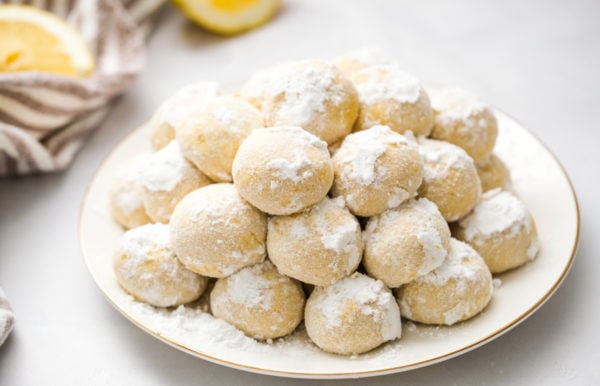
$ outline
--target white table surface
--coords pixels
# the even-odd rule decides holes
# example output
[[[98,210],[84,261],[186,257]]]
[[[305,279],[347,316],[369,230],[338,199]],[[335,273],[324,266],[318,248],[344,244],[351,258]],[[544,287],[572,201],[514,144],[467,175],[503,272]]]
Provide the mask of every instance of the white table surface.
[[[348,384],[402,385],[423,384],[492,385],[517,384],[600,385],[600,309],[598,299],[600,288],[600,150],[600,21],[600,1],[509,1],[501,2],[459,1],[447,2],[419,1],[287,1],[284,10],[273,22],[258,30],[233,38],[215,37],[192,26],[169,6],[149,44],[147,69],[84,148],[69,171],[54,175],[0,180],[0,283],[11,300],[17,319],[15,330],[0,351],[0,385],[138,385],[239,384],[250,385],[301,384],[307,381],[261,376],[219,366],[177,351],[138,329],[109,305],[87,271],[78,246],[78,215],[83,192],[100,162],[120,139],[147,119],[158,104],[182,85],[200,79],[218,80],[227,85],[237,86],[255,70],[279,60],[331,56],[360,47],[378,45],[397,57],[407,70],[430,82],[462,86],[513,115],[538,135],[564,164],[579,196],[582,224],[579,251],[570,274],[554,296],[530,318],[505,335],[468,354],[428,367],[398,374],[344,382]]]

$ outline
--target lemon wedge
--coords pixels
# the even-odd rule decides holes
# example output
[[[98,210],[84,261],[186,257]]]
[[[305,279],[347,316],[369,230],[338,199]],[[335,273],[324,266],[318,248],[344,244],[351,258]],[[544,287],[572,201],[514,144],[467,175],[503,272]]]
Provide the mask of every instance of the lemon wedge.
[[[53,14],[30,6],[16,5],[0,5],[0,72],[40,71],[79,77],[87,76],[93,71],[94,65],[93,57],[80,33]]]
[[[209,30],[220,34],[231,35],[251,29],[268,21],[277,11],[281,4],[281,0],[173,0],[192,21]]]

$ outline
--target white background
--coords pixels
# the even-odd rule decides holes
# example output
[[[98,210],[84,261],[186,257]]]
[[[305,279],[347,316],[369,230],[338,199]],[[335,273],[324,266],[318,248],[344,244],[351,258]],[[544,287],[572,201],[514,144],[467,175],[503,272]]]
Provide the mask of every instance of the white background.
[[[410,1],[287,1],[280,15],[265,27],[234,38],[218,38],[190,25],[169,5],[150,41],[147,69],[81,151],[70,170],[62,174],[0,180],[0,283],[9,297],[17,317],[16,329],[0,351],[0,385],[163,385],[167,384],[264,385],[308,383],[251,374],[215,365],[175,350],[138,329],[109,305],[85,268],[78,244],[78,214],[85,188],[102,160],[117,142],[147,119],[158,104],[182,85],[202,79],[216,80],[233,87],[243,82],[253,71],[279,60],[334,56],[360,47],[378,45],[393,54],[407,70],[427,81],[467,88],[517,118],[541,138],[563,163],[579,196],[582,223],[580,247],[574,266],[560,289],[542,308],[515,329],[475,351],[423,369],[365,380],[347,381],[343,384],[405,385],[420,384],[495,385],[567,384],[588,385],[600,384],[600,310],[598,300],[600,289],[600,172],[600,1]]]

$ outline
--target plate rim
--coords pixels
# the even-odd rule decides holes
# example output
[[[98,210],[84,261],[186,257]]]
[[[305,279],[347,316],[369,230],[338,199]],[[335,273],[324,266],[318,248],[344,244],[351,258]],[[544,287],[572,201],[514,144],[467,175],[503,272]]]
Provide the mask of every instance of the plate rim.
[[[525,125],[501,109],[491,106],[494,112],[498,113],[511,120],[528,133],[552,158],[559,167],[561,174],[565,178],[575,206],[576,230],[570,257],[561,274],[546,293],[540,299],[517,318],[480,339],[467,345],[437,356],[419,361],[401,365],[377,369],[352,372],[324,372],[314,373],[298,371],[280,370],[264,368],[234,362],[208,354],[199,352],[160,334],[159,332],[151,330],[135,317],[119,306],[98,278],[86,253],[85,242],[83,234],[83,213],[89,198],[91,189],[105,165],[128,139],[144,130],[148,122],[140,125],[121,138],[104,157],[87,184],[79,210],[78,234],[81,253],[86,266],[95,283],[111,306],[132,323],[154,338],[195,357],[217,364],[244,371],[265,375],[281,377],[311,379],[342,379],[370,377],[413,370],[445,361],[473,350],[506,333],[524,321],[539,309],[556,291],[564,281],[572,267],[579,247],[581,224],[580,208],[578,198],[572,182],[565,168],[557,157],[544,142],[531,130]]]

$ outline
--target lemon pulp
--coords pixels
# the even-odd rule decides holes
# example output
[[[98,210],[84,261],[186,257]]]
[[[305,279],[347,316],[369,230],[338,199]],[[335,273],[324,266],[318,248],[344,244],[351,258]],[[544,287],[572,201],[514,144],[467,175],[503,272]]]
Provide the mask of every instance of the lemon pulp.
[[[242,32],[248,30],[264,23],[270,19],[277,11],[281,4],[281,0],[173,0],[182,10],[186,16],[199,25],[214,32],[226,35],[230,35]]]
[[[91,73],[94,66],[92,56],[80,34],[62,20],[50,13],[28,6],[6,5],[0,7],[0,68],[0,72],[40,71],[72,76],[85,76]]]

